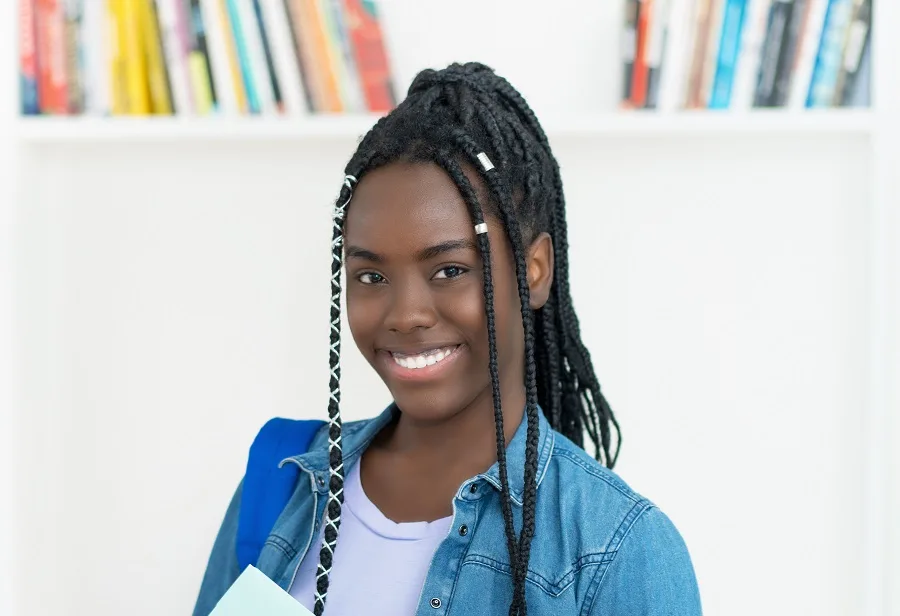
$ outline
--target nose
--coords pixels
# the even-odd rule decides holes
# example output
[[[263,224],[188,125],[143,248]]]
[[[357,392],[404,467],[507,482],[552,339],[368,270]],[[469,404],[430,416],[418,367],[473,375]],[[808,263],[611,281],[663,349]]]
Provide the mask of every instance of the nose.
[[[427,329],[433,327],[437,321],[436,305],[427,281],[418,279],[411,279],[400,281],[396,281],[390,286],[392,295],[385,321],[385,325],[393,332],[402,334],[411,333],[418,329]]]

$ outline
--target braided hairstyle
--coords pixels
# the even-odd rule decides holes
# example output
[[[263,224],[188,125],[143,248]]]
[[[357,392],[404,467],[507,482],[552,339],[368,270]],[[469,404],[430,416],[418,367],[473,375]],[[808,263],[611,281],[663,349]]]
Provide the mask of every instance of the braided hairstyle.
[[[599,462],[613,468],[622,442],[618,424],[600,389],[588,351],[581,339],[579,324],[571,299],[568,277],[568,247],[564,197],[559,167],[536,116],[518,91],[488,67],[478,63],[454,64],[442,70],[424,70],[416,76],[405,99],[366,134],[345,169],[346,176],[335,208],[332,241],[329,432],[330,478],[324,537],[316,579],[315,615],[323,615],[338,532],[343,498],[343,467],[341,445],[340,388],[341,275],[343,264],[343,225],[356,181],[369,171],[396,161],[434,163],[444,170],[457,186],[476,226],[485,221],[485,211],[500,219],[512,245],[525,339],[526,446],[522,528],[516,537],[509,487],[497,356],[490,243],[486,232],[476,234],[482,261],[491,384],[502,497],[501,502],[513,581],[513,597],[509,610],[510,616],[526,615],[525,582],[535,524],[538,429],[538,404],[544,410],[552,427],[583,448],[586,432]],[[549,299],[540,310],[531,310],[524,249],[543,231],[551,236],[554,249],[554,275]],[[480,203],[475,190],[463,171],[463,164],[475,167],[488,191],[488,203]]]

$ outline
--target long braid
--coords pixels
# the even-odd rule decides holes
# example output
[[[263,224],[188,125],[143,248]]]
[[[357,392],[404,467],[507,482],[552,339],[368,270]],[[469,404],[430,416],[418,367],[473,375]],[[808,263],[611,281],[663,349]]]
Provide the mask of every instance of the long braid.
[[[502,491],[501,506],[511,564],[520,562],[518,546],[516,542],[506,458],[506,446],[503,417],[502,413],[498,355],[496,345],[496,338],[491,251],[488,233],[478,233],[477,238],[482,259],[483,279],[489,348],[489,369],[491,380],[498,462]],[[437,152],[435,160],[453,179],[470,210],[475,225],[484,223],[484,216],[475,191],[459,164],[452,156],[444,152]],[[514,595],[519,595],[522,582],[517,576],[514,580]]]
[[[329,424],[329,491],[326,509],[325,531],[317,570],[314,611],[316,616],[323,614],[340,524],[343,499],[343,484],[342,425],[340,411],[340,380],[341,310],[340,306],[341,290],[341,276],[343,268],[343,221],[356,178],[348,173],[340,197],[340,202],[335,211],[332,223],[331,309],[330,350],[330,395],[328,404]]]
[[[568,243],[561,175],[544,131],[520,94],[506,81],[481,64],[469,63],[438,71],[424,70],[414,80],[405,99],[364,136],[344,173],[360,180],[366,172],[395,161],[435,163],[455,182],[477,226],[485,221],[485,207],[499,217],[512,247],[525,341],[526,436],[522,528],[516,537],[507,465],[496,338],[491,247],[487,232],[475,234],[483,263],[485,313],[487,320],[490,377],[501,484],[501,506],[513,580],[510,616],[527,615],[525,587],[535,526],[539,405],[548,413],[551,426],[582,446],[585,430],[595,447],[595,456],[612,469],[622,440],[618,425],[601,391],[587,350],[582,341],[568,283]],[[340,444],[340,306],[343,224],[355,180],[348,179],[340,192],[332,242],[331,395],[329,402],[329,458],[331,472],[325,529],[317,577],[315,615],[323,615],[329,575],[335,554],[343,490],[343,465]],[[531,311],[525,246],[540,232],[550,233],[554,250],[554,275],[549,299],[540,310]],[[461,166],[464,161],[474,166],[489,192],[490,199],[482,205]],[[617,433],[615,454],[611,453],[611,427]],[[490,168],[482,162],[481,155],[491,160]]]
[[[525,259],[518,222],[511,211],[510,192],[499,175],[482,169],[481,173],[499,206],[502,220],[508,231],[513,251],[525,337],[525,370],[527,431],[526,440],[526,456],[524,474],[523,523],[518,542],[518,557],[514,571],[514,579],[517,593],[510,610],[510,614],[526,614],[525,581],[530,544],[534,533],[534,514],[536,507],[536,485],[538,430],[536,368],[534,357],[534,322],[530,304],[530,291],[528,285]],[[480,165],[476,144],[465,134],[457,131],[456,136],[458,143],[473,164]]]

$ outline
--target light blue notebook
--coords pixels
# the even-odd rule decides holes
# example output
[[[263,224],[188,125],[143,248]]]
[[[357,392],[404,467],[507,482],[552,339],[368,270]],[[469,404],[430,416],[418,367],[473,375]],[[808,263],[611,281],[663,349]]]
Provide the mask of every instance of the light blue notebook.
[[[260,571],[251,565],[247,567],[220,600],[209,616],[313,616],[313,614]]]

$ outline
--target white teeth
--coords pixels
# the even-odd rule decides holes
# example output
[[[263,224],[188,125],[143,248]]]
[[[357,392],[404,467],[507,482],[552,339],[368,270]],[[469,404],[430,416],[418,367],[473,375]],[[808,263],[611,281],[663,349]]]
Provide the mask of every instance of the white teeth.
[[[392,355],[395,362],[402,367],[409,369],[418,369],[434,365],[442,361],[447,357],[452,354],[456,347],[453,347],[430,352],[430,353],[413,356],[402,356]]]

